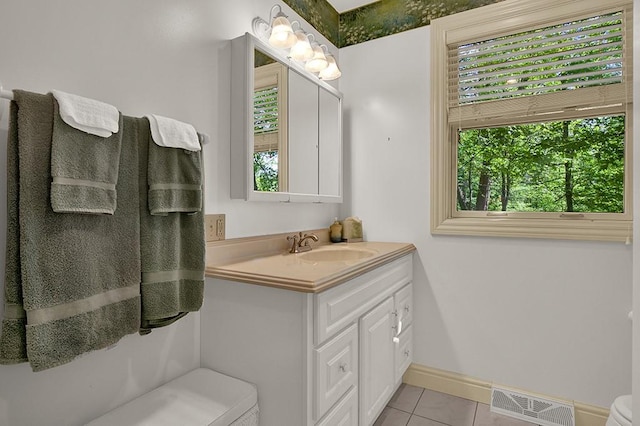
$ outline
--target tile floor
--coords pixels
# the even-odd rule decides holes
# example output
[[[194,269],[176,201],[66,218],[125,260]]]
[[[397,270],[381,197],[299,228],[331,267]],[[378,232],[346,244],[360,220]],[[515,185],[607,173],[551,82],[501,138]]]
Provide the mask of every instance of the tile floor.
[[[507,426],[534,426],[534,424],[509,417],[491,413],[488,405],[441,393],[409,385],[402,384],[373,426]]]

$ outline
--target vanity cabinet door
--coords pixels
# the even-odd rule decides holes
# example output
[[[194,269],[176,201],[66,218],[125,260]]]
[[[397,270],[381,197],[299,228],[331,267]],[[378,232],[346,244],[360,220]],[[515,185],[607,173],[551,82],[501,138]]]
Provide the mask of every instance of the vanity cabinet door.
[[[394,297],[395,301],[395,311],[398,317],[398,320],[402,322],[402,327],[403,329],[407,327],[412,323],[413,315],[412,290],[412,286],[413,285],[409,284],[397,292]]]
[[[355,324],[321,347],[314,350],[315,377],[314,378],[315,388],[314,419],[319,419],[341,398],[345,395],[347,391],[358,385],[358,330]]]
[[[413,311],[412,284],[410,283],[398,291],[394,295],[394,314],[396,323],[394,327],[394,331],[397,335],[394,341],[396,347],[395,354],[395,383],[399,384],[404,373],[411,363],[413,354],[413,340],[412,327]]]
[[[413,339],[412,326],[410,325],[402,331],[399,337],[398,342],[396,342],[395,359],[395,382],[398,386],[402,379],[403,375],[412,362],[413,352]]]
[[[395,384],[394,369],[394,356],[395,348],[393,340],[394,334],[394,298],[390,297],[360,319],[360,346],[361,362],[360,391],[360,424],[370,426],[381,412],[393,393]]]
[[[353,387],[348,393],[317,425],[318,426],[358,426],[358,394],[357,387]]]

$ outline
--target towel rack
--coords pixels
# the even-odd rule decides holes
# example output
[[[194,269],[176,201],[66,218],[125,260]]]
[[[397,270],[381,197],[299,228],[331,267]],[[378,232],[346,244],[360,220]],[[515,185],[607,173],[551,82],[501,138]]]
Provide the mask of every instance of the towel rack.
[[[1,81],[0,84],[0,98],[8,99],[9,100],[13,100],[13,93],[12,91],[4,90]]]
[[[13,91],[5,90],[2,85],[2,83],[0,80],[0,98],[10,100],[14,100]],[[200,137],[202,145],[208,144],[210,139],[209,135],[201,133]],[[5,107],[4,103],[0,102],[0,119],[2,119]]]
[[[13,100],[13,93],[10,91],[4,90],[2,86],[2,82],[0,82],[0,98],[8,99],[9,100]],[[4,114],[5,107],[4,102],[0,102],[0,120],[1,120]]]

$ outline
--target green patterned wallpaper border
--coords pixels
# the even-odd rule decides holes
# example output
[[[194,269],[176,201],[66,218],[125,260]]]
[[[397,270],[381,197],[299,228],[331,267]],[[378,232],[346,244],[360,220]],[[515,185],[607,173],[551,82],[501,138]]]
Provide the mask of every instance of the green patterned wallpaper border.
[[[343,47],[394,34],[427,25],[434,19],[482,6],[499,2],[504,0],[380,0],[375,3],[340,14],[340,27],[339,46]]]
[[[339,30],[340,18],[338,12],[325,0],[282,0],[288,5],[308,22],[319,32],[336,46],[339,46]]]
[[[490,4],[497,3],[505,0],[379,0],[374,3],[340,14],[325,0],[283,0],[288,5],[335,45],[340,48],[427,25],[433,19]]]

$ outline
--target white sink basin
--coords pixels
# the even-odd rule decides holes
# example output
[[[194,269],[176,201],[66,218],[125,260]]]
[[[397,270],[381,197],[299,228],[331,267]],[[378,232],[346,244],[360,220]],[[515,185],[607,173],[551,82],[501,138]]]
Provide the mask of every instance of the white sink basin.
[[[308,261],[317,262],[332,262],[351,261],[358,260],[370,257],[377,253],[373,251],[353,248],[328,248],[326,249],[320,249],[299,254],[300,258]]]

